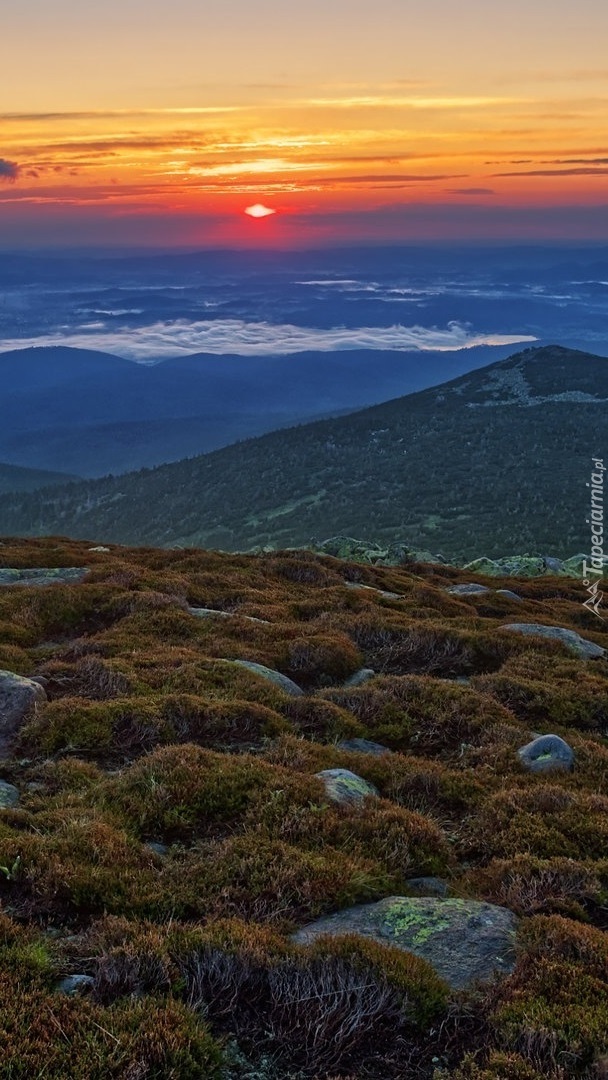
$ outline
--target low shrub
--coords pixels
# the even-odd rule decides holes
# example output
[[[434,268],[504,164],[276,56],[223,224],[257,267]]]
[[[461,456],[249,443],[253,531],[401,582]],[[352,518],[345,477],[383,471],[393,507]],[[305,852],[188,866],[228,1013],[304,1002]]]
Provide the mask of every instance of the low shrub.
[[[189,1001],[203,1014],[236,1033],[240,1039],[275,1052],[293,1067],[295,1063],[308,1074],[329,1076],[328,1069],[361,1068],[367,1060],[377,1059],[380,1046],[384,1052],[425,1037],[431,1023],[439,1018],[447,1005],[446,987],[425,962],[400,950],[347,936],[338,940],[319,939],[311,949],[293,950],[281,957],[263,958],[208,945],[191,953],[182,963]]]
[[[336,634],[330,635],[316,635],[304,638],[298,637],[285,643],[276,659],[276,666],[285,674],[292,678],[305,688],[311,688],[346,680],[362,665],[362,656],[345,634]]]
[[[357,858],[373,859],[389,873],[402,880],[410,876],[445,874],[450,864],[449,846],[443,830],[423,815],[389,803],[383,800],[374,800],[354,808],[347,816],[338,808],[323,816],[316,830],[322,837],[322,841]]]
[[[608,841],[608,797],[570,789],[555,782],[544,781],[538,777],[531,777],[531,783],[489,794],[470,823],[470,844],[486,853],[500,858],[526,853],[545,860],[560,857],[582,860],[605,857]]]
[[[139,754],[151,749],[159,743],[170,741],[173,733],[169,724],[161,715],[158,706],[149,699],[132,697],[109,701],[92,701],[77,697],[65,697],[45,703],[37,710],[36,717],[23,728],[20,739],[22,747],[33,753],[53,753],[66,750],[121,757]]]
[[[65,658],[51,661],[41,667],[38,673],[47,679],[47,692],[54,698],[65,696],[86,698],[92,700],[104,701],[127,696],[135,691],[132,682],[120,669],[116,662],[105,660],[98,654],[99,646],[94,646],[95,652],[91,650],[91,642],[84,656],[75,656],[72,649],[71,662]]]
[[[563,659],[553,661],[547,668],[547,661],[541,664],[534,658],[518,656],[499,673],[475,677],[472,684],[482,692],[489,694],[504,705],[531,728],[542,727],[549,730],[558,726],[574,727],[580,730],[598,730],[604,733],[608,728],[608,686],[603,678],[582,670],[579,663]]]
[[[293,792],[299,798],[318,800],[323,789],[321,783],[313,778],[293,777],[288,772],[249,755],[229,756],[188,744],[155,750],[106,783],[104,794],[110,805],[119,810],[134,829],[144,836],[158,836],[187,840],[204,834],[218,823],[231,822],[233,828],[243,821],[244,815],[268,799],[272,791]]]
[[[0,1042],[2,1046],[2,1070],[7,1077],[23,1080],[43,1075],[50,1080],[89,1080],[93,1076],[98,1080],[144,1077],[148,1080],[200,1080],[201,1076],[219,1080],[223,1053],[194,1012],[179,1002],[150,999],[122,1002],[112,1008],[104,1008],[82,998],[69,998],[36,985],[24,987],[18,980],[4,977],[0,989]]]
[[[365,727],[371,737],[393,748],[427,757],[460,755],[463,746],[489,742],[499,733],[501,738],[510,733],[516,738],[521,737],[520,729],[509,711],[489,697],[467,687],[424,676],[405,676],[398,678],[380,678],[359,687],[327,690],[322,693],[325,698],[352,712]]]
[[[371,620],[363,615],[349,620],[344,628],[365,657],[365,662],[376,671],[387,674],[417,674],[467,675],[472,669],[472,655],[467,643],[463,641],[457,632],[440,625],[395,625],[379,620]]]
[[[298,733],[314,740],[330,742],[364,736],[367,730],[352,714],[347,708],[340,707],[337,703],[314,696],[288,698],[281,707],[282,714],[287,717]]]
[[[337,908],[375,899],[394,891],[396,880],[372,860],[353,857],[337,849],[322,845],[318,850],[306,850],[266,836],[247,833],[216,842],[202,842],[181,860],[174,860],[164,884],[176,895],[180,898],[182,909],[193,916],[247,918],[286,927]]]
[[[560,1069],[549,1074],[541,1073],[520,1055],[515,1053],[504,1053],[500,1051],[490,1051],[490,1053],[468,1054],[458,1068],[449,1075],[452,1080],[567,1080],[565,1073]],[[443,1080],[448,1074],[441,1072],[437,1074],[436,1080]]]
[[[608,1054],[608,983],[590,973],[580,964],[536,956],[529,962],[523,960],[509,984],[509,998],[497,1007],[492,1017],[492,1024],[497,1037],[505,1048],[519,1053],[544,1076],[553,1076],[561,1068],[567,1077],[586,1077],[598,1057]]]
[[[555,912],[585,919],[587,904],[601,900],[608,869],[607,864],[585,863],[566,858],[540,859],[527,854],[520,854],[508,859],[494,859],[485,867],[468,872],[460,882],[461,886],[472,891],[474,895],[508,908],[519,915],[527,916]]]
[[[96,911],[131,912],[156,910],[159,906],[158,873],[153,864],[153,857],[114,823],[102,817],[98,807],[86,808],[82,805],[70,809],[63,808],[27,816],[22,813],[17,828],[3,830],[0,836],[0,864],[8,870],[0,882],[0,886],[11,903],[31,912],[71,919],[81,913],[85,915]]]

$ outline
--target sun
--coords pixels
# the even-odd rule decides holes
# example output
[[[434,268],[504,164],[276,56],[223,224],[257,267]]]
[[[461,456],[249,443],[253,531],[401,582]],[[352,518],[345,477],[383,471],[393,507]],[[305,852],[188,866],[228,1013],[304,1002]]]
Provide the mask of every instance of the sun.
[[[254,218],[264,218],[276,214],[276,210],[259,203],[258,203],[246,208],[244,212],[247,215]]]

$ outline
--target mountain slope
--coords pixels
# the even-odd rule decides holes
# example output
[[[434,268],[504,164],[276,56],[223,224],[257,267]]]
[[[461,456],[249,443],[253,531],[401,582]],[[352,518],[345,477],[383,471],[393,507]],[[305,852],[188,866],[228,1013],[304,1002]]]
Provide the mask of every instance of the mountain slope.
[[[75,475],[71,476],[67,474],[40,470],[28,469],[0,463],[0,494],[21,491],[33,491],[43,487],[55,486],[72,480],[76,481],[82,478]]]
[[[529,350],[435,388],[348,415],[273,433],[204,456],[152,470],[27,496],[0,499],[0,529],[6,533],[40,535],[49,532],[127,542],[213,546],[232,550],[264,545],[282,546],[305,545],[310,539],[340,533],[382,540],[401,540],[457,559],[535,549],[565,556],[590,547],[586,518],[591,458],[605,446],[608,433],[608,359],[553,346]]]
[[[64,347],[47,347],[0,353],[0,459],[16,465],[77,473],[93,477],[156,465],[207,452],[287,425],[355,409],[433,385],[506,354],[506,348],[483,347],[447,353],[394,352],[359,349],[336,352],[310,352],[284,356],[253,356],[198,354],[182,356],[151,365],[138,364],[111,354]]]

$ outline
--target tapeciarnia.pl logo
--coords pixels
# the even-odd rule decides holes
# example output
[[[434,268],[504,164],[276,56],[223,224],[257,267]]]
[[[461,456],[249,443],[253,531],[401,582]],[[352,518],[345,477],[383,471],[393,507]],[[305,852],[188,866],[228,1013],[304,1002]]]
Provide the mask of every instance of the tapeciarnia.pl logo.
[[[604,568],[608,558],[604,553],[604,476],[606,469],[603,459],[597,458],[592,458],[593,470],[591,477],[591,482],[586,485],[590,490],[590,517],[585,520],[591,526],[591,551],[589,564],[586,558],[583,562],[583,584],[590,596],[584,601],[583,606],[605,621],[604,615],[599,611],[604,598],[604,593],[600,590],[603,582]]]

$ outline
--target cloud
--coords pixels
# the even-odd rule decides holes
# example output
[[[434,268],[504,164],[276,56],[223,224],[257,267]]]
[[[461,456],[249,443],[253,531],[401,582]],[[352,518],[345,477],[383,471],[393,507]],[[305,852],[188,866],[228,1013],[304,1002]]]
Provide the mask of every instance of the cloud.
[[[18,177],[20,172],[20,166],[15,162],[0,158],[0,180],[6,180],[13,183]]]
[[[467,196],[487,196],[496,194],[493,189],[485,187],[472,187],[468,188],[463,188],[447,189],[447,194]]]
[[[400,108],[417,110],[480,108],[526,104],[530,104],[529,99],[523,98],[479,96],[452,96],[422,97],[416,96],[404,97],[378,94],[379,95],[321,98],[312,98],[289,102],[284,104],[309,107],[354,109],[361,108]]]
[[[301,327],[289,324],[275,325],[266,322],[250,323],[240,320],[219,320],[205,322],[191,322],[187,320],[160,322],[133,329],[107,330],[97,323],[93,329],[70,334],[55,333],[32,338],[5,340],[0,345],[0,352],[28,347],[57,345],[101,350],[139,361],[150,361],[202,352],[216,355],[235,354],[244,356],[287,355],[310,351],[330,352],[363,349],[386,351],[452,351],[482,345],[509,345],[536,341],[533,336],[475,332],[470,327],[455,321],[448,323],[446,328],[395,325],[388,327],[366,327],[321,329]]]
[[[608,157],[586,158],[578,157],[580,158],[565,158],[551,159],[544,162],[545,164],[568,165],[585,165],[589,166],[596,165],[608,165]]]
[[[538,176],[563,176],[608,175],[608,168],[594,167],[575,167],[564,169],[545,169],[525,170],[518,172],[508,172],[493,175],[497,177]]]

